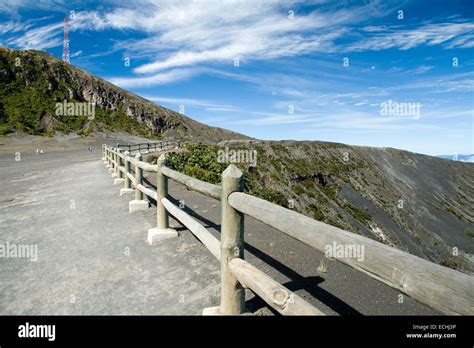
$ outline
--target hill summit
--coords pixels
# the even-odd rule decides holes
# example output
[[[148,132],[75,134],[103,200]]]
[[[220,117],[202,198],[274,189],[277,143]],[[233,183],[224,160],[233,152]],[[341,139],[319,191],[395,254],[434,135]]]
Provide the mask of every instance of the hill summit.
[[[30,134],[43,135],[51,135],[57,132],[67,133],[74,132],[85,135],[98,131],[123,131],[133,134],[156,138],[193,140],[205,142],[233,139],[249,139],[246,136],[220,128],[207,126],[184,115],[163,107],[120,88],[83,70],[62,61],[46,52],[33,50],[14,50],[0,46],[0,134],[5,134],[11,131],[22,131]],[[77,108],[88,109],[94,104],[94,114],[92,118],[89,112],[78,112]],[[64,109],[58,110],[60,105],[66,105]]]

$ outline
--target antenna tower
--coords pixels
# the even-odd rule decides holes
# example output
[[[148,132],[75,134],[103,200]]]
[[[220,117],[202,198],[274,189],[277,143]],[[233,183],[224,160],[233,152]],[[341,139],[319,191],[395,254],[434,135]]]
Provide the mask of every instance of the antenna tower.
[[[69,25],[68,18],[67,15],[64,19],[64,36],[63,49],[62,60],[65,62],[70,63],[70,59],[69,42]]]

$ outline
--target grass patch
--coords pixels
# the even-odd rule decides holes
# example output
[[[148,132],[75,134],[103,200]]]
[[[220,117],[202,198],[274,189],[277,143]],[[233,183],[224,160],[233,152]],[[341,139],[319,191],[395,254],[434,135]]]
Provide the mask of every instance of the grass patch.
[[[474,238],[474,231],[466,230],[464,233],[467,237]]]

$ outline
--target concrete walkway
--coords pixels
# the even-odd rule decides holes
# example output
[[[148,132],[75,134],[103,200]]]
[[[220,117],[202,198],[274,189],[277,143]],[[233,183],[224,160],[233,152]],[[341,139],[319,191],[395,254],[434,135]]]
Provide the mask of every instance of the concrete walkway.
[[[0,314],[201,314],[203,308],[219,304],[219,263],[193,235],[171,218],[171,225],[180,230],[180,237],[154,246],[145,243],[147,229],[155,226],[155,207],[151,206],[147,212],[128,213],[128,201],[131,197],[119,196],[119,186],[112,186],[113,180],[100,159],[99,152],[89,153],[86,149],[49,153],[39,157],[34,154],[22,154],[21,162],[15,162],[13,155],[0,155],[0,175],[3,185],[3,191],[0,201],[0,243],[38,245],[38,258],[36,262],[20,258],[0,258]],[[438,314],[435,311],[403,295],[401,304],[399,292],[337,261],[326,262],[326,271],[317,270],[324,255],[299,242],[247,216],[245,221],[246,259],[253,264],[328,314],[356,315],[365,314],[384,315]],[[170,182],[170,193],[177,200],[183,200],[185,210],[203,223],[214,235],[219,236],[220,202]],[[257,314],[270,314],[274,313],[248,290],[246,303],[249,309]],[[148,186],[155,184],[155,174],[147,174]]]
[[[147,229],[155,225],[154,210],[128,214],[128,199],[119,196],[119,187],[112,185],[113,180],[100,160],[98,153],[90,153],[86,150],[51,153],[41,156],[22,154],[21,162],[15,162],[12,155],[1,155],[0,160],[0,174],[3,190],[0,201],[0,245],[36,245],[38,249],[38,258],[36,262],[23,258],[0,258],[0,314],[90,314],[144,314],[201,314],[203,308],[219,304],[219,263],[191,234],[185,233],[179,238],[158,246],[150,246],[145,243]]]

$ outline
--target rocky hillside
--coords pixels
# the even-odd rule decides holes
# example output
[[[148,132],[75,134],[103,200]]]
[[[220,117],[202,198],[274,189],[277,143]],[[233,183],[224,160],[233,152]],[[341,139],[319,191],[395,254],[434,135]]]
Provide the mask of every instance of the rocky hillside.
[[[327,142],[263,141],[223,141],[219,145],[191,146],[188,155],[176,154],[170,158],[170,165],[195,177],[216,183],[220,181],[219,174],[229,163],[218,163],[218,149],[244,149],[257,152],[257,166],[253,167],[246,164],[238,164],[245,174],[246,191],[324,222],[373,239],[443,265],[470,273],[474,272],[474,164],[452,161],[390,148],[359,147]]]
[[[177,138],[207,142],[211,140],[240,139],[249,138],[240,134],[223,129],[204,125],[176,112],[157,105],[73,66],[65,63],[45,52],[32,50],[18,51],[0,46],[0,135],[13,131],[23,131],[30,134],[53,134],[58,131],[65,133],[76,132],[87,135],[95,131],[124,131],[148,137],[173,139]],[[95,116],[92,121],[86,116],[57,115],[55,105],[65,100],[69,102],[88,102],[95,103]]]

